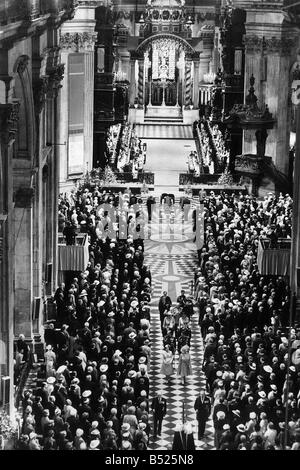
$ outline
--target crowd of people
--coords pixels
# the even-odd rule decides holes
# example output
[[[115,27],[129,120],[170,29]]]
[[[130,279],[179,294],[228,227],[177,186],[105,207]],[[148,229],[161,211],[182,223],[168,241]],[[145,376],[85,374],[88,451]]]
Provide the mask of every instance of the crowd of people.
[[[202,119],[194,123],[194,133],[196,138],[199,142],[200,148],[200,156],[201,164],[204,173],[215,174],[224,172],[229,162],[229,157],[230,153],[226,146],[223,134],[217,124],[211,125],[208,119],[202,118]]]
[[[211,406],[215,433],[215,447],[221,450],[268,450],[289,448],[293,450],[300,450],[300,332],[296,325],[290,331],[291,350],[289,355],[289,314],[292,302],[288,285],[284,277],[260,276],[257,264],[257,248],[259,238],[270,236],[271,231],[277,237],[291,237],[291,221],[292,201],[289,195],[276,197],[270,194],[261,201],[252,196],[209,193],[203,200],[205,211],[205,244],[199,251],[199,267],[195,273],[195,294],[199,310],[199,322],[205,346],[203,368],[207,381],[207,390],[202,392],[202,398],[208,398],[209,403],[195,405],[202,437]]]
[[[171,376],[176,372],[181,378],[182,384],[186,384],[186,378],[192,374],[191,358],[189,352],[192,333],[191,324],[191,317],[194,313],[193,302],[193,298],[187,294],[183,289],[177,299],[177,303],[173,304],[171,299],[165,290],[159,300],[159,310],[164,349],[162,356],[161,374],[165,375],[170,383]],[[175,352],[178,351],[179,357],[177,372],[175,369]]]
[[[129,172],[133,174],[133,179],[137,178],[138,172],[143,170],[144,166],[146,162],[146,148],[145,144],[142,144],[141,139],[139,139],[134,128],[132,124],[124,124],[123,127],[121,137],[119,154],[117,160],[117,167],[120,172]]]
[[[197,133],[199,140],[200,147],[201,153],[201,163],[203,167],[204,171],[207,167],[209,174],[214,174],[215,170],[215,167],[212,152],[212,147],[208,132],[207,131],[204,122],[199,122],[198,126],[197,127]]]
[[[191,151],[188,157],[188,171],[194,175],[195,177],[199,177],[201,172],[200,165],[197,152],[195,151]]]
[[[85,272],[76,274],[58,288],[55,295],[57,318],[45,331],[46,350],[44,366],[40,372],[37,388],[25,392],[23,402],[23,427],[19,446],[23,449],[100,449],[143,450],[148,448],[150,431],[159,436],[168,403],[160,393],[149,403],[149,367],[151,354],[150,327],[151,271],[144,263],[144,242],[139,227],[143,218],[142,201],[128,192],[116,194],[109,191],[82,187],[71,197],[61,196],[59,206],[59,227],[73,226],[74,231],[84,231],[88,234],[90,259]],[[194,406],[198,423],[198,439],[204,439],[207,420],[211,417],[214,425],[215,448],[221,450],[300,450],[300,330],[297,324],[289,330],[289,318],[292,307],[291,296],[287,280],[279,276],[261,276],[256,262],[259,238],[291,238],[292,199],[288,195],[276,197],[271,193],[262,200],[248,195],[210,192],[199,197],[204,206],[204,245],[198,252],[199,265],[194,276],[194,299],[183,290],[174,304],[167,292],[163,292],[158,304],[163,340],[161,372],[169,382],[172,375],[177,372],[184,385],[192,370],[189,348],[192,334],[191,321],[195,301],[199,311],[199,322],[204,344],[203,371],[206,377],[206,390],[201,390]],[[114,230],[114,223],[119,223],[124,216],[127,230]],[[116,209],[116,219],[103,207],[103,203]],[[150,426],[149,415],[152,411],[154,419],[154,431]],[[174,359],[176,350],[180,357],[176,368]],[[135,228],[133,237],[130,225]]]
[[[23,420],[22,433],[19,444],[20,449],[41,450],[90,450],[101,449],[140,450],[147,449],[150,429],[149,420],[149,367],[151,351],[150,327],[151,272],[144,262],[143,238],[127,236],[112,238],[109,229],[108,213],[97,208],[105,202],[113,207],[118,203],[130,209],[138,201],[128,194],[114,194],[105,190],[81,188],[72,198],[60,197],[61,228],[67,221],[78,231],[83,224],[89,237],[89,264],[84,272],[74,274],[66,284],[62,283],[56,290],[55,299],[57,312],[56,321],[51,321],[45,331],[45,361],[38,374],[38,382],[35,390],[25,390],[23,401]],[[101,223],[105,236],[96,229]],[[132,215],[128,215],[127,227],[131,222]]]
[[[216,156],[219,164],[223,172],[225,170],[226,166],[229,162],[229,158],[230,152],[226,148],[225,141],[222,133],[217,124],[216,124],[211,127],[209,123],[208,121],[208,127],[212,137],[212,141],[215,149],[216,151]]]

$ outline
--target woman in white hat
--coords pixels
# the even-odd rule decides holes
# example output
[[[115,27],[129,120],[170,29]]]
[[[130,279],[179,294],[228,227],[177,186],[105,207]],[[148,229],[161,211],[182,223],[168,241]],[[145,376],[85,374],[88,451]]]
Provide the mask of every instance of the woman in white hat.
[[[179,357],[179,363],[177,371],[177,375],[181,376],[183,386],[186,382],[186,377],[192,374],[191,358],[190,355],[189,351],[189,347],[190,346],[186,345],[181,348],[181,351]]]
[[[163,352],[162,353],[162,363],[160,373],[166,376],[166,380],[167,379],[169,383],[171,377],[174,373],[174,356],[168,344],[166,344]]]

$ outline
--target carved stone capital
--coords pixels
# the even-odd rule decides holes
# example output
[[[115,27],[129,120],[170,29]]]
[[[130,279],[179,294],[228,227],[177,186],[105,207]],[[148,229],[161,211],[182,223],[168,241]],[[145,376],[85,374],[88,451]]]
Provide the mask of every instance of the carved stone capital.
[[[59,89],[62,87],[61,82],[63,78],[64,74],[64,64],[58,64],[57,66],[48,71],[48,78],[47,97],[50,98],[56,98],[58,94]]]
[[[255,35],[250,35],[245,37],[244,41],[247,53],[248,52],[253,52],[258,53],[263,51],[263,38],[260,37]]]
[[[93,51],[95,43],[97,39],[97,33],[88,32],[72,33],[67,32],[61,35],[60,41],[60,45],[61,49],[70,50],[75,52]]]
[[[14,100],[13,102],[5,104],[0,104],[0,132],[2,136],[7,142],[14,138],[14,136],[17,130],[17,123],[19,116],[19,110],[20,104],[18,100]]]
[[[284,55],[290,54],[293,47],[295,43],[294,39],[288,37],[276,38],[278,37],[265,38],[254,35],[249,35],[245,37],[244,41],[247,52],[262,53],[264,50],[267,54],[278,53]]]
[[[18,59],[16,65],[16,70],[18,74],[22,75],[26,69],[28,65],[29,59],[30,58],[26,55],[21,55]]]
[[[271,38],[265,39],[264,45],[267,53],[279,53],[284,55],[289,54],[290,54],[295,42],[292,38],[279,38],[273,37]]]
[[[31,207],[34,196],[34,189],[32,188],[24,187],[20,187],[14,194],[14,198],[15,206],[19,208],[29,208]]]
[[[37,114],[41,113],[45,104],[46,98],[47,93],[49,89],[49,81],[48,77],[42,77],[33,82],[33,92],[35,108]]]

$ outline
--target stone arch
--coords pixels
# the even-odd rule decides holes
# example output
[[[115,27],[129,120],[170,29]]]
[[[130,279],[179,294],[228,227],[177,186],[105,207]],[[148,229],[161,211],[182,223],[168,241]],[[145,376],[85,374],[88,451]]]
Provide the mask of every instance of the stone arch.
[[[20,104],[15,145],[15,158],[30,159],[34,160],[35,150],[35,121],[34,106],[31,77],[28,66],[29,61],[29,57],[25,55],[21,55],[17,60],[13,69],[14,75],[14,98],[18,100]]]
[[[178,36],[174,34],[168,33],[161,33],[153,35],[147,38],[137,47],[136,52],[137,53],[141,53],[145,52],[147,48],[151,43],[152,42],[158,39],[166,38],[175,40],[181,44],[185,52],[191,54],[195,54],[195,50],[185,39]]]

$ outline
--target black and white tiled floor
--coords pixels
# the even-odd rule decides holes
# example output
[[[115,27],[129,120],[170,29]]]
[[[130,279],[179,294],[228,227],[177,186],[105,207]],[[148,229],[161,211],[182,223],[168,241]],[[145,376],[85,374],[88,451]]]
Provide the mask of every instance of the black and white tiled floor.
[[[150,392],[151,398],[160,390],[167,401],[167,414],[163,421],[162,434],[155,439],[151,437],[149,443],[149,450],[167,450],[172,448],[174,429],[177,421],[182,421],[184,408],[185,420],[192,422],[195,442],[197,450],[214,450],[214,437],[212,420],[207,421],[205,438],[199,442],[197,438],[197,422],[194,407],[195,400],[201,388],[205,388],[205,377],[202,371],[203,351],[203,344],[196,309],[192,321],[191,353],[193,374],[188,377],[186,385],[182,385],[180,377],[174,374],[169,384],[160,372],[163,343],[158,307],[159,298],[165,289],[174,302],[181,290],[185,289],[187,293],[191,293],[191,282],[197,260],[197,255],[193,241],[192,224],[190,219],[184,223],[183,218],[177,206],[174,217],[166,215],[161,211],[157,211],[149,228],[149,238],[145,244],[145,262],[150,265],[152,274],[151,329],[151,365],[149,374],[151,387]],[[175,366],[178,366],[178,354],[176,351],[175,360]]]

